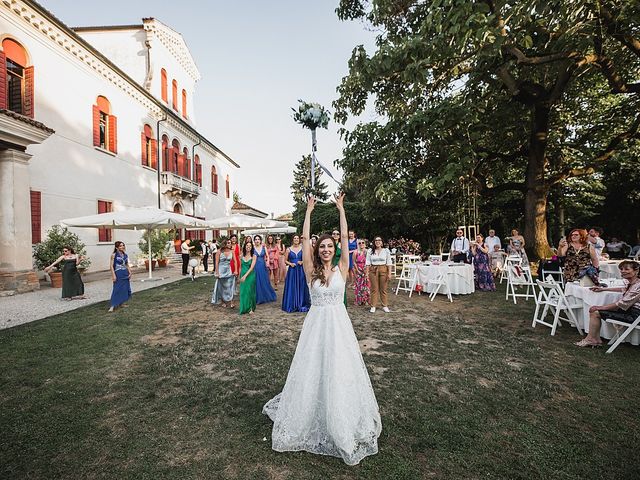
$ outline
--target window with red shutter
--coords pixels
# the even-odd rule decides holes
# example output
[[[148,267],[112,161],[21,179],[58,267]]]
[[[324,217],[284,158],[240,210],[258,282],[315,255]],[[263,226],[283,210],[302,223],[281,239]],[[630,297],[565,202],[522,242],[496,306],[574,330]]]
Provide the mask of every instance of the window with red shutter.
[[[168,92],[167,77],[167,73],[166,71],[163,67],[161,70],[161,97],[164,102],[168,103]]]
[[[141,133],[141,164],[144,166],[149,166],[149,157],[148,153],[149,147],[148,142],[149,144],[149,140],[145,133]]]
[[[34,66],[30,66],[25,69],[24,95],[23,100],[23,112],[26,117],[34,118]]]
[[[172,81],[172,105],[174,110],[178,111],[178,87],[177,82],[174,78]]]
[[[6,57],[4,51],[0,51],[0,109],[7,109],[7,72]]]
[[[226,198],[230,198],[230,179],[228,174],[226,177]]]
[[[185,118],[187,118],[187,95],[186,90],[183,89],[182,92],[182,116]]]
[[[215,166],[212,166],[211,171],[211,189],[212,193],[218,194],[218,177],[217,172]]]
[[[158,145],[157,140],[153,139],[151,141],[151,157],[150,164],[151,168],[155,169],[156,171],[158,168]]]
[[[117,119],[114,115],[109,115],[108,120],[108,132],[109,136],[108,137],[109,141],[108,150],[114,153],[117,153]]]
[[[169,141],[167,136],[163,134],[162,139],[162,171],[168,171],[169,169],[169,157],[170,153],[169,146]]]
[[[111,229],[103,228],[98,228],[98,242],[112,242],[112,233]],[[98,213],[107,213],[112,211],[112,202],[108,201],[98,200]]]
[[[156,169],[156,163],[157,155],[156,151],[157,147],[157,143],[153,138],[153,130],[149,125],[145,124],[143,131],[141,134],[141,161],[142,165]]]
[[[31,223],[32,244],[40,243],[41,241],[41,192],[32,190],[30,192]]]
[[[185,178],[191,179],[191,164],[190,166],[191,161],[188,155],[188,151],[187,147],[183,147],[183,160],[184,164],[183,169],[183,174]]]

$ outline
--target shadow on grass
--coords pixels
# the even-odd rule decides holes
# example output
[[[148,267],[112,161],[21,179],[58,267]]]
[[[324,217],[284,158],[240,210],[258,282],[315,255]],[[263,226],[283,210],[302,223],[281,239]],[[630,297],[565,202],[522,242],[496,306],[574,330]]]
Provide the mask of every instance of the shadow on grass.
[[[302,453],[277,454],[270,449],[272,423],[261,412],[262,405],[282,388],[304,316],[280,312],[278,303],[260,307],[253,317],[208,305],[211,279],[196,282],[184,281],[135,294],[130,307],[109,316],[104,305],[96,305],[0,332],[0,356],[3,366],[0,393],[0,473],[3,478],[150,478],[297,479],[358,478],[367,479],[470,478],[529,479],[638,478],[640,463],[634,454],[640,436],[638,416],[633,414],[639,390],[638,347],[623,346],[611,357],[601,350],[581,349],[572,346],[579,334],[566,325],[552,338],[548,329],[530,327],[534,302],[507,303],[503,291],[455,298],[453,305],[439,297],[431,303],[426,296],[392,296],[392,314],[371,314],[364,308],[348,307],[380,405],[383,425],[379,454],[365,459],[358,467],[347,467],[337,459]]]

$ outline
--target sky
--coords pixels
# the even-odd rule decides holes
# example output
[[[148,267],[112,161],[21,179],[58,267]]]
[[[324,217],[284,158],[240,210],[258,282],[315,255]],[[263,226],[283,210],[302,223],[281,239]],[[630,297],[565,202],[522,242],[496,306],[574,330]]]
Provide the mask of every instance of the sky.
[[[248,0],[244,1],[196,0],[169,1],[163,0],[111,0],[107,3],[95,0],[39,0],[41,4],[70,27],[100,25],[136,24],[146,17],[156,18],[183,35],[202,77],[196,85],[195,100],[196,128],[240,165],[231,188],[239,194],[242,202],[275,216],[293,211],[291,188],[295,163],[311,150],[311,134],[293,121],[291,107],[297,107],[299,100],[318,102],[332,111],[331,104],[337,97],[336,88],[348,71],[348,60],[354,47],[362,44],[371,53],[375,35],[359,22],[341,22],[334,13],[338,0]],[[317,158],[340,180],[342,175],[332,162],[341,156],[343,145],[338,133],[339,125],[332,121],[327,130],[319,130]],[[323,180],[332,192],[337,184],[324,175]],[[351,127],[358,121],[354,118],[346,126]],[[373,117],[370,112],[362,118]]]

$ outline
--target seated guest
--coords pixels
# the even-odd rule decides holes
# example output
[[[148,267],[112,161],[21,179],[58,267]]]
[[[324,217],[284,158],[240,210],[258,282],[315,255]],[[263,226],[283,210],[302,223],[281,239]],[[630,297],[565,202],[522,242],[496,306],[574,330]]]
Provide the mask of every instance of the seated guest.
[[[493,251],[489,251],[489,255],[491,266],[492,272],[496,272],[502,269],[504,265],[504,261],[506,254],[499,245],[493,245]],[[487,243],[485,238],[485,240],[485,246]]]
[[[510,254],[521,254],[524,250],[525,244],[525,240],[523,236],[519,232],[517,229],[513,229],[511,233],[511,237],[507,237],[509,240],[509,245],[507,251]]]
[[[624,242],[619,240],[615,237],[612,237],[610,241],[606,245],[607,252],[612,259],[623,259],[625,256],[625,247],[630,248],[630,246]]]
[[[469,240],[465,238],[463,230],[459,229],[456,232],[456,236],[451,243],[450,254],[449,258],[457,263],[467,262],[467,257],[469,250],[470,245]]]
[[[489,231],[489,235],[484,239],[485,244],[487,247],[490,253],[495,251],[494,246],[498,246],[498,250],[502,249],[501,241],[499,237],[495,235],[495,231],[494,229],[490,229]]]
[[[496,289],[494,279],[490,267],[488,252],[489,251],[486,245],[483,241],[483,235],[478,234],[475,241],[470,244],[473,261],[475,277],[475,286],[477,290],[486,291],[495,291]]]
[[[622,277],[628,284],[623,287],[613,287],[605,288],[596,286],[591,289],[596,292],[605,291],[611,291],[620,292],[624,295],[616,302],[611,304],[599,306],[591,306],[589,310],[590,316],[589,331],[586,337],[581,341],[576,343],[576,345],[582,347],[603,345],[600,336],[601,320],[609,318],[628,323],[633,323],[640,314],[640,263],[629,260],[625,260],[620,263],[619,267]]]
[[[569,241],[563,237],[560,241],[558,249],[558,257],[565,257],[563,273],[565,280],[568,282],[576,281],[585,276],[589,276],[595,285],[599,284],[598,278],[599,260],[594,247],[587,240],[587,231],[583,229],[573,229],[569,235]]]
[[[601,238],[602,232],[603,234],[603,229],[599,227],[593,227],[589,229],[587,241],[595,248],[596,253],[598,257],[602,256],[602,253],[605,246],[605,241]]]

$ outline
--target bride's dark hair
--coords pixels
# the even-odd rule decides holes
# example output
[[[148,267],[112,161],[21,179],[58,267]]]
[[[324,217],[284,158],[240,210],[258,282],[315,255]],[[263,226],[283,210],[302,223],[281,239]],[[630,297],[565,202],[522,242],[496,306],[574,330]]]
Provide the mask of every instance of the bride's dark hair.
[[[325,277],[324,270],[324,265],[319,255],[319,248],[322,242],[327,239],[331,241],[334,245],[334,255],[335,257],[336,246],[334,241],[331,235],[327,234],[322,234],[318,239],[312,253],[313,265],[313,271],[311,277],[311,284],[317,279],[319,279],[321,285],[325,285],[327,281]]]

